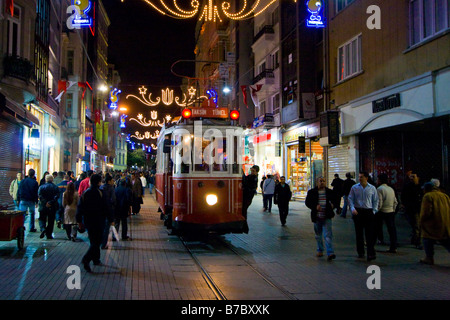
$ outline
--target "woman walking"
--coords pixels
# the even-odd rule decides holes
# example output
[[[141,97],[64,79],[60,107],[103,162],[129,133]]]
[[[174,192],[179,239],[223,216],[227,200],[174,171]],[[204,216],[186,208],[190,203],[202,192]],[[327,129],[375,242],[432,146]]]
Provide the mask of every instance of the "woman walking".
[[[63,194],[64,221],[64,228],[67,234],[68,239],[74,242],[76,241],[77,233],[77,226],[76,215],[78,202],[79,198],[78,194],[75,190],[75,186],[73,182],[68,182],[66,191]]]

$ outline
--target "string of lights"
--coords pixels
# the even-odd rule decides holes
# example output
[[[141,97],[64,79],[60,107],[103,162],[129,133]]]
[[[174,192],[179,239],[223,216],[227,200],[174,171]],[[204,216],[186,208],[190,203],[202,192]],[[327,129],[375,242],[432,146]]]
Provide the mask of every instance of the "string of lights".
[[[193,17],[200,13],[199,17],[199,21],[203,20],[206,22],[214,22],[218,21],[222,22],[221,14],[231,20],[243,20],[255,17],[261,14],[277,0],[270,0],[265,6],[261,6],[261,0],[254,0],[253,5],[249,5],[249,1],[245,0],[243,1],[242,8],[236,12],[230,12],[232,7],[229,1],[224,1],[220,2],[220,5],[215,4],[217,0],[206,0],[202,7],[198,0],[192,0],[190,5],[193,9],[189,11],[183,9],[178,5],[177,0],[171,0],[170,6],[163,0],[142,0],[145,2],[161,14],[177,19],[188,19]]]

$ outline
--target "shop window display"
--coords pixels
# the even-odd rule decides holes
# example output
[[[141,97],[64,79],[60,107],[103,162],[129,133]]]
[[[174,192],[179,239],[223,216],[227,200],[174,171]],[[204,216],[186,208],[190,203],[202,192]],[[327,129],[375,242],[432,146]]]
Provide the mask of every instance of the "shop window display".
[[[289,182],[293,193],[293,197],[301,200],[306,198],[307,191],[315,186],[315,182],[318,177],[323,176],[323,149],[318,142],[310,141],[306,140],[306,153],[299,153],[297,144],[288,147],[288,172]]]

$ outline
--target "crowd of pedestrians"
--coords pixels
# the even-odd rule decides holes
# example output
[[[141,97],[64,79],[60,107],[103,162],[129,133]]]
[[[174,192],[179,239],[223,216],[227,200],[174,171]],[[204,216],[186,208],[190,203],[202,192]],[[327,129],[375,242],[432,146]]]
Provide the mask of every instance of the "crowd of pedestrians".
[[[397,254],[398,240],[395,222],[396,214],[402,209],[411,229],[411,243],[416,248],[425,251],[425,258],[420,260],[421,263],[434,264],[434,244],[441,243],[450,253],[450,199],[436,178],[422,185],[420,179],[416,173],[409,171],[406,176],[407,180],[399,196],[397,192],[389,183],[387,174],[379,173],[376,184],[367,172],[359,173],[358,182],[354,181],[350,173],[346,173],[346,180],[341,179],[336,173],[331,184],[332,189],[326,188],[326,179],[319,177],[316,182],[316,187],[309,190],[304,203],[311,211],[311,220],[313,224],[317,248],[316,257],[322,257],[325,250],[329,261],[336,258],[333,245],[332,219],[337,215],[345,219],[349,212],[354,223],[356,251],[358,258],[367,258],[368,262],[376,259],[375,245],[388,245],[384,240],[383,229],[385,224],[389,238],[389,249],[385,252]],[[260,185],[263,197],[263,211],[271,212],[273,198],[278,205],[281,224],[285,226],[292,194],[289,186],[284,188],[285,178],[274,180],[274,176],[268,175],[263,177]],[[343,206],[341,209],[341,201],[343,197]]]
[[[397,254],[397,233],[395,223],[395,215],[401,207],[411,227],[411,244],[420,250],[424,249],[426,257],[419,261],[426,264],[434,264],[434,245],[440,242],[450,253],[450,199],[441,186],[439,180],[434,179],[421,185],[419,176],[413,172],[407,172],[407,179],[400,196],[388,182],[387,174],[378,174],[376,187],[368,172],[360,172],[358,178],[359,182],[354,181],[348,172],[344,181],[336,174],[332,184],[333,189],[326,188],[326,179],[318,177],[316,187],[309,190],[304,204],[310,209],[317,247],[316,257],[322,257],[325,250],[329,261],[336,258],[333,245],[332,219],[337,215],[344,218],[350,212],[354,223],[356,251],[359,258],[365,258],[369,261],[376,259],[375,244],[385,245],[382,226],[386,225],[389,237],[389,249],[385,252]],[[114,227],[117,235],[121,227],[121,240],[129,240],[127,218],[140,212],[145,188],[151,195],[155,181],[155,171],[145,172],[118,172],[99,174],[90,170],[82,173],[75,179],[72,172],[46,172],[38,184],[35,170],[30,169],[24,180],[20,172],[11,183],[9,191],[17,210],[28,212],[29,232],[37,232],[35,224],[35,207],[39,212],[40,238],[53,239],[54,225],[66,231],[67,239],[76,242],[78,233],[87,230],[90,243],[90,248],[82,260],[85,270],[90,271],[89,263],[100,264],[100,249],[106,249],[111,228]],[[272,199],[277,206],[282,226],[286,224],[292,193],[291,189],[284,176],[276,179],[269,174],[260,184],[263,194],[263,211],[272,212]],[[249,175],[243,175],[243,216],[247,219],[247,211],[256,192],[257,187],[259,167],[253,165]],[[341,209],[341,197],[345,202]],[[248,233],[247,223],[244,232]]]
[[[89,249],[81,261],[87,272],[91,270],[89,265],[91,261],[95,264],[100,264],[100,249],[106,249],[111,226],[115,228],[117,235],[121,226],[121,240],[129,240],[127,218],[132,215],[139,214],[143,201],[144,191],[147,187],[151,195],[155,180],[155,170],[147,172],[125,172],[95,173],[91,170],[81,173],[77,180],[71,171],[50,173],[46,172],[38,184],[35,169],[30,169],[24,180],[21,173],[17,173],[17,178],[12,181],[10,187],[10,194],[15,204],[15,209],[27,212],[29,232],[38,232],[35,225],[36,211],[36,206],[39,213],[38,221],[40,230],[40,238],[53,239],[54,227],[64,229],[68,240],[77,242],[77,234],[87,231],[90,243]]]

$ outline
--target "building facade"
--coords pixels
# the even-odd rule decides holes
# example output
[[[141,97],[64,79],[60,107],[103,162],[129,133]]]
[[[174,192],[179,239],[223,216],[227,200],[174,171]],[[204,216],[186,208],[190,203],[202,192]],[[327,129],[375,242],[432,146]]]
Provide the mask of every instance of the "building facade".
[[[389,174],[390,183],[400,190],[405,181],[408,171],[418,173],[422,183],[436,177],[448,188],[449,182],[449,120],[450,108],[448,87],[450,82],[450,64],[449,5],[447,1],[376,1],[360,0],[347,2],[331,1],[329,9],[329,25],[330,89],[331,108],[340,111],[340,127],[341,135],[339,145],[331,147],[325,143],[330,153],[339,153],[341,158],[338,162],[346,165],[344,169],[356,173],[361,170],[368,171],[375,179],[381,173]],[[380,29],[369,29],[365,12],[370,5],[379,6],[382,18]]]

